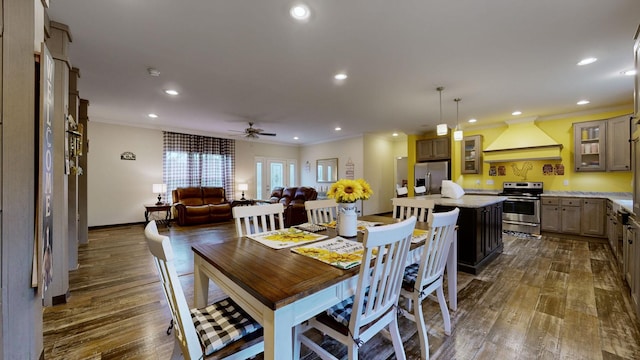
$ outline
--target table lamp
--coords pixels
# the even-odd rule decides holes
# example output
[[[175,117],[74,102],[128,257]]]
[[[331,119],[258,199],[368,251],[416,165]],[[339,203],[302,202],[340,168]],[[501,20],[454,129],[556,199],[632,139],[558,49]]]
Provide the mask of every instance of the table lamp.
[[[246,200],[244,191],[248,190],[248,184],[244,183],[240,183],[242,184],[238,184],[238,189],[242,191],[242,198],[239,200]]]
[[[158,203],[157,201],[155,205],[162,205],[163,203],[161,200],[162,194],[167,192],[167,185],[165,184],[153,184],[153,193],[158,193]]]

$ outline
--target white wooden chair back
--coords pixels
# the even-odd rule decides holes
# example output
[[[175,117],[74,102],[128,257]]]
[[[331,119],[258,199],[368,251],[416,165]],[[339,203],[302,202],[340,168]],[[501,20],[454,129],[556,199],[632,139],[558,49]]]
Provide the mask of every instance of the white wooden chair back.
[[[460,209],[456,208],[448,212],[434,213],[430,221],[430,228],[419,263],[410,265],[405,272],[405,281],[415,279],[414,283],[409,282],[405,284],[401,292],[403,296],[407,301],[407,312],[403,312],[405,317],[415,322],[418,330],[421,350],[421,359],[429,359],[429,348],[428,333],[422,306],[422,301],[435,291],[443,318],[445,334],[451,335],[451,321],[443,290],[443,275],[450,248],[455,238],[456,225]],[[413,289],[407,289],[408,283]]]
[[[416,288],[419,289],[418,284],[425,286],[432,283],[443,275],[448,255],[449,250],[454,239],[454,233],[459,214],[459,208],[454,208],[456,209],[446,212],[433,213],[428,236],[425,242],[423,253],[421,258],[419,272],[416,281]]]
[[[415,215],[418,222],[428,222],[433,211],[435,205],[433,200],[404,198],[392,198],[393,212],[393,218],[403,220]]]
[[[349,325],[349,329],[354,339],[358,339],[363,326],[371,324],[388,313],[391,308],[397,304],[400,293],[406,261],[416,220],[415,216],[401,222],[388,225],[366,228],[363,244],[365,248],[359,274],[358,283]],[[365,330],[370,333],[376,333],[389,324],[380,321]],[[365,294],[368,300],[364,305]],[[393,318],[396,318],[396,314],[393,310]]]
[[[408,189],[405,185],[405,187],[398,187],[396,190],[397,197],[407,197],[408,195]]]
[[[417,186],[415,187],[414,188],[414,195],[418,196],[426,194],[427,191],[425,186]]]
[[[321,200],[305,201],[305,207],[307,214],[308,222],[313,224],[328,223],[332,221],[337,220],[338,208],[337,202],[333,199],[328,199],[326,200]]]
[[[246,206],[237,206],[232,208],[233,218],[235,219],[237,236],[241,237],[245,235],[250,235],[256,233],[280,229],[284,229],[284,206],[280,203],[276,203],[275,204]]]
[[[174,256],[169,237],[165,236],[159,234],[157,228],[155,221],[150,221],[145,228],[145,235],[148,247],[154,258],[163,288],[172,316],[176,341],[180,345],[184,359],[200,359],[203,354],[199,339],[192,321],[190,311],[177,273],[173,262]]]

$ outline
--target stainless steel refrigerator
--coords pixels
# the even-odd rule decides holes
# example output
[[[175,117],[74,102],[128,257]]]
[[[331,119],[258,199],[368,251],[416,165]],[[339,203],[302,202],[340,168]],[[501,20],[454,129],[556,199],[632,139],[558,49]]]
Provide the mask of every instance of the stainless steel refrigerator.
[[[449,161],[439,161],[437,162],[432,162],[416,163],[414,169],[414,186],[425,186],[427,189],[427,194],[441,194],[442,180],[450,180],[449,167]]]

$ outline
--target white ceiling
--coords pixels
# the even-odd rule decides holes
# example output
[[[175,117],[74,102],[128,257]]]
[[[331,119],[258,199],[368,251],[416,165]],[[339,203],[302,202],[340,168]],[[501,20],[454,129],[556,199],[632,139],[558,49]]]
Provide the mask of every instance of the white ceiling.
[[[522,110],[520,117],[547,116],[633,104],[633,77],[619,74],[633,67],[633,37],[640,21],[640,0],[629,0],[306,0],[313,16],[304,24],[289,17],[290,0],[112,0],[51,0],[49,19],[69,25],[72,36],[69,52],[72,65],[80,69],[79,95],[90,101],[89,113],[91,121],[231,136],[231,130],[243,130],[250,120],[265,131],[278,133],[276,137],[260,138],[281,143],[306,144],[371,132],[415,134],[434,129],[440,118],[437,86],[445,86],[442,96],[443,119],[453,128],[456,122],[455,98],[459,98],[459,120],[464,129],[512,119],[511,111]],[[576,63],[585,56],[599,58],[593,65],[578,67]],[[343,70],[350,76],[340,84],[333,79],[334,74]],[[169,87],[180,91],[180,95],[172,98],[162,92]],[[160,77],[148,76],[148,66],[160,70]],[[592,103],[581,107],[575,103],[586,98]],[[471,116],[479,119],[475,125],[465,123]],[[148,119],[147,113],[158,113],[158,119]],[[337,135],[334,129],[337,125],[343,128]]]

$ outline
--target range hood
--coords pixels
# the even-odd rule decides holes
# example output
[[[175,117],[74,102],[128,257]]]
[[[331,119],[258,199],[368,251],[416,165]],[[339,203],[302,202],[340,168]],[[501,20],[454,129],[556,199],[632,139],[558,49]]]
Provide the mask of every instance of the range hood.
[[[534,124],[536,117],[506,121],[508,127],[493,143],[483,150],[484,158],[484,162],[508,162],[528,160],[560,160],[561,156],[562,144],[558,143],[537,126]]]

